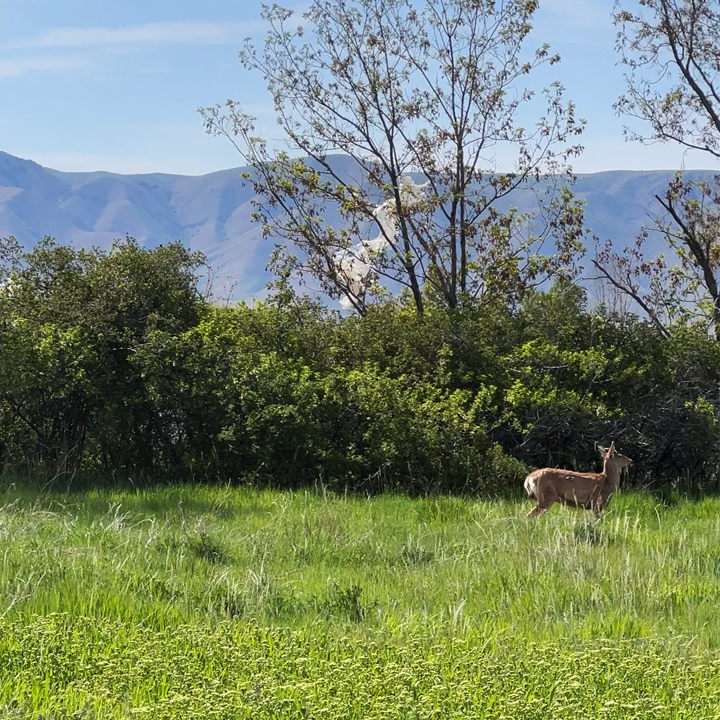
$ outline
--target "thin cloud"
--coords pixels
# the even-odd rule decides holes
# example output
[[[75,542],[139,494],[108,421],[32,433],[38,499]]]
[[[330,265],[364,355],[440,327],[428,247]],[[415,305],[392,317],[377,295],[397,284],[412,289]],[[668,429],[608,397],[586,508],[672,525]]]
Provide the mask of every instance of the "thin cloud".
[[[74,48],[113,45],[186,43],[199,44],[213,44],[236,43],[242,35],[266,28],[265,23],[252,21],[245,23],[235,22],[221,23],[199,22],[172,22],[152,23],[119,28],[56,28],[16,43],[17,46],[32,47]]]
[[[0,60],[0,79],[19,76],[34,72],[53,71],[81,68],[87,65],[87,61],[77,58],[45,56],[34,57]]]

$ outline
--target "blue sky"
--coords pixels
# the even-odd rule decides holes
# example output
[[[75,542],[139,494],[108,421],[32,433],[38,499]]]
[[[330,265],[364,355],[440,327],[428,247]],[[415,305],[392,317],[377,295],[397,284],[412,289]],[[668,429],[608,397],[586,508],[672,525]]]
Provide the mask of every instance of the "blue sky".
[[[240,165],[241,159],[227,141],[205,135],[197,108],[224,102],[228,97],[239,101],[250,113],[269,119],[269,100],[260,78],[244,71],[236,55],[247,35],[262,40],[261,2],[231,0],[0,0],[0,22],[4,30],[0,50],[0,150],[64,171],[105,170],[124,173],[165,172],[197,175]],[[573,163],[577,172],[625,169],[715,168],[709,156],[684,154],[681,149],[670,145],[643,146],[624,142],[622,131],[624,120],[616,117],[611,105],[624,88],[623,73],[613,49],[616,32],[611,20],[612,0],[542,0],[534,31],[535,43],[548,42],[562,57],[562,64],[552,67],[552,76],[562,81],[588,126],[583,138],[585,153]],[[285,0],[284,6],[302,8],[301,2]]]

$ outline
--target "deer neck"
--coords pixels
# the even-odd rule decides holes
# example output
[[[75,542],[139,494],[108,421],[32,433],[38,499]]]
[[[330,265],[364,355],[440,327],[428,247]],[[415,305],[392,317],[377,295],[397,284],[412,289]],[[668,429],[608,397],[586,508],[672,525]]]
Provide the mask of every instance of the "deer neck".
[[[621,474],[620,468],[615,465],[610,458],[606,458],[604,462],[602,475],[606,478],[611,485],[616,488],[619,487]]]

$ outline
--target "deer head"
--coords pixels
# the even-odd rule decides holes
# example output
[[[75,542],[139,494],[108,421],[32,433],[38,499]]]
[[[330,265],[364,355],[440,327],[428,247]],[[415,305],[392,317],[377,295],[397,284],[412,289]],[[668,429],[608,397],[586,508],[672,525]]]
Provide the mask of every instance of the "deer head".
[[[609,477],[613,476],[617,478],[617,484],[619,484],[621,473],[632,465],[633,461],[626,456],[619,453],[615,448],[614,440],[609,448],[603,448],[603,467],[603,472]]]

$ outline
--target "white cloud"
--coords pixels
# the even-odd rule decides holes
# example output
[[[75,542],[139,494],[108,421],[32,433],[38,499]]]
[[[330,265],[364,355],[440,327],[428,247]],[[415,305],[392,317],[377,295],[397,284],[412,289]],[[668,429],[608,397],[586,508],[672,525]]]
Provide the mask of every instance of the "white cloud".
[[[83,47],[146,43],[182,43],[205,44],[235,43],[244,35],[266,27],[264,23],[258,22],[241,23],[237,22],[218,23],[204,22],[161,22],[118,28],[71,28],[56,28],[15,43],[16,46],[31,47]]]
[[[23,75],[34,72],[65,70],[70,69],[75,69],[86,66],[88,61],[78,58],[46,56],[40,56],[38,57],[30,57],[0,60],[0,79]]]

